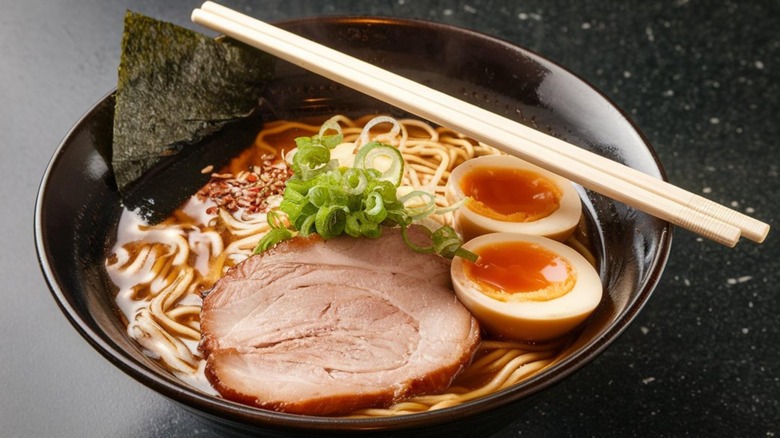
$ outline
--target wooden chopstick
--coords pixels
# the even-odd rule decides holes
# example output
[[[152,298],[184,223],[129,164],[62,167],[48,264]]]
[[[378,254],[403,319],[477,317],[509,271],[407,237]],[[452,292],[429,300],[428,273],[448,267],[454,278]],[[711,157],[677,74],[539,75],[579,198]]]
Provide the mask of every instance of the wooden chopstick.
[[[768,225],[655,178],[537,131],[344,54],[211,2],[206,2],[192,13],[193,21],[259,48],[288,61],[392,104],[433,122],[459,131],[477,140],[496,147],[561,175],[586,187],[728,246],[734,246],[743,232],[746,237],[759,242],[764,239],[769,229]]]
[[[505,129],[527,141],[533,142],[579,161],[587,165],[596,167],[619,178],[631,178],[633,183],[690,208],[740,228],[741,234],[750,239],[759,242],[763,241],[769,230],[769,226],[757,220],[634,169],[620,164],[588,151],[571,145],[561,140],[454,98],[450,96],[386,71],[370,64],[362,63],[359,67],[375,78],[386,83],[395,84],[448,106],[455,108],[463,107],[469,116],[482,119],[497,129]],[[284,40],[303,50],[321,53],[330,60],[349,68],[356,65],[355,59],[336,51],[316,44],[310,41],[214,3],[206,1],[202,9],[263,33],[275,38]]]

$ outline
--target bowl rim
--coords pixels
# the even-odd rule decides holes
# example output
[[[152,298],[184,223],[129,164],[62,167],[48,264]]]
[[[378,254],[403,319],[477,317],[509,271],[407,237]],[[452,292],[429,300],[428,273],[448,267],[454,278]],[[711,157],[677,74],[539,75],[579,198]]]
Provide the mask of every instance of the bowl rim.
[[[36,195],[34,214],[34,241],[39,264],[45,280],[58,306],[81,336],[112,364],[140,383],[172,400],[205,414],[250,425],[302,430],[315,429],[336,431],[381,429],[386,431],[408,429],[439,424],[492,410],[538,394],[562,381],[580,370],[598,356],[625,331],[645,305],[659,282],[671,250],[673,225],[664,222],[653,262],[648,268],[644,287],[625,306],[625,311],[593,342],[555,365],[556,373],[542,372],[524,381],[522,385],[502,390],[460,405],[440,410],[399,416],[372,418],[344,418],[305,416],[262,410],[209,395],[175,382],[175,377],[167,379],[135,360],[132,356],[95,329],[81,316],[63,289],[52,266],[43,236],[43,213],[49,179],[71,139],[85,121],[113,96],[114,88],[102,97],[78,119],[65,135],[47,164]],[[577,74],[525,47],[501,38],[473,30],[433,21],[380,16],[335,15],[302,18],[280,21],[274,24],[284,27],[310,23],[362,25],[380,23],[394,26],[425,27],[458,34],[504,46],[537,62],[558,68],[563,73],[571,76],[598,95],[624,119],[645,145],[662,179],[668,179],[656,152],[634,121],[606,95]]]

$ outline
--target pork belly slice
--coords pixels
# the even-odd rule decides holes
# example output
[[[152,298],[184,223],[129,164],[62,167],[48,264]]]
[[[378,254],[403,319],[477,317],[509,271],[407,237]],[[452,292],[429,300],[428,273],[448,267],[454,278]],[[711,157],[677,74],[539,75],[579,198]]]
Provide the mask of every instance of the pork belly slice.
[[[201,319],[202,338],[200,347],[207,359],[206,376],[224,398],[267,409],[307,415],[342,415],[361,408],[386,406],[413,395],[442,391],[469,362],[479,342],[478,323],[456,298],[449,285],[449,262],[435,255],[415,253],[405,246],[398,230],[387,229],[380,239],[335,238],[325,241],[319,238],[295,239],[281,244],[269,252],[250,258],[229,272],[218,282],[204,301]]]

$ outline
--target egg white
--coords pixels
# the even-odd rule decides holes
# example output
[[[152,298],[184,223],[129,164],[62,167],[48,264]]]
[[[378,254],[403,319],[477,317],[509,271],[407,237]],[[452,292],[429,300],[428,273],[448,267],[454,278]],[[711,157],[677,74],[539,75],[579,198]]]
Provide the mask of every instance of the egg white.
[[[582,208],[579,196],[573,184],[566,179],[516,157],[505,155],[493,155],[474,158],[466,161],[453,170],[448,180],[446,192],[450,204],[463,200],[465,196],[461,187],[461,183],[464,176],[476,168],[502,168],[517,169],[535,172],[555,185],[562,194],[559,208],[548,216],[538,220],[526,222],[514,222],[492,219],[475,212],[464,205],[454,212],[454,228],[467,240],[487,233],[500,232],[506,232],[536,235],[547,237],[560,241],[565,241],[572,233],[579,223],[582,213]]]
[[[545,301],[523,301],[507,302],[496,299],[482,293],[479,285],[469,278],[464,270],[466,261],[459,257],[455,258],[451,266],[451,275],[454,289],[459,299],[471,312],[484,328],[492,334],[511,339],[537,341],[557,338],[567,333],[584,321],[597,307],[602,298],[603,288],[599,275],[589,262],[580,254],[570,247],[556,241],[544,237],[511,233],[493,233],[480,236],[466,243],[464,248],[474,251],[486,245],[501,242],[527,242],[539,245],[567,260],[576,275],[576,283],[569,292],[559,297]]]

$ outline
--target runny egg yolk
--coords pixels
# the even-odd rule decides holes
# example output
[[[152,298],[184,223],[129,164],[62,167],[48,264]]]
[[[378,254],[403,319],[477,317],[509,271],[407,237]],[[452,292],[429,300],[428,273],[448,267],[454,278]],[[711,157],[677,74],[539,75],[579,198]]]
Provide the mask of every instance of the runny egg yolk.
[[[480,256],[476,263],[464,263],[465,273],[480,288],[481,292],[491,297],[504,301],[546,301],[557,298],[569,292],[576,284],[576,272],[570,263],[563,257],[537,244],[520,241],[510,241],[489,244],[472,251]]]
[[[559,188],[553,183],[537,173],[529,170],[513,168],[493,167],[476,167],[464,175],[461,182],[461,189],[465,195],[471,198],[466,206],[474,212],[486,217],[498,220],[512,222],[527,222],[534,221],[547,217],[558,209],[560,205],[562,194]]]
[[[476,265],[460,257],[454,257],[451,267],[452,284],[458,298],[474,315],[486,331],[497,336],[518,340],[548,340],[562,336],[583,322],[598,306],[603,294],[603,286],[598,272],[579,252],[563,243],[539,236],[515,233],[487,233],[464,243],[464,248],[477,254],[479,258]]]

